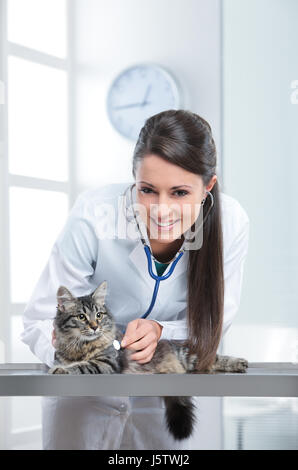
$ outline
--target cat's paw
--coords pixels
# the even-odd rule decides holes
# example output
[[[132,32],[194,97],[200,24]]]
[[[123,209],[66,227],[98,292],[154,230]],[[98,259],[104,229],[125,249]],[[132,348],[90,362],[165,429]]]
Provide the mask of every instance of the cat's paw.
[[[48,373],[51,374],[70,374],[69,370],[63,367],[59,366],[56,366],[54,367],[50,369],[49,369]]]
[[[233,360],[229,363],[232,372],[242,373],[246,372],[246,370],[248,367],[248,362],[246,359],[242,358],[230,358]]]
[[[245,373],[248,366],[248,362],[246,359],[229,356],[225,356],[217,355],[215,363],[213,364],[211,372],[215,372],[238,373]]]

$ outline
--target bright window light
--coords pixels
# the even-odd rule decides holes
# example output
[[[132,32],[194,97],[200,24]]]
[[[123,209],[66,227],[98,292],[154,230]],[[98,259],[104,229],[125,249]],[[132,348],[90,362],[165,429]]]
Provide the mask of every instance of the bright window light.
[[[67,136],[68,132],[67,117],[67,76],[65,71],[34,63],[14,57],[9,57],[8,66],[8,104],[9,172],[17,174],[27,176],[63,181],[67,180],[68,166],[68,141]]]
[[[14,303],[26,303],[30,297],[41,273],[46,263],[53,245],[67,218],[68,204],[68,197],[66,194],[53,191],[15,187],[11,187],[9,195],[10,199],[10,248],[11,270],[11,301]]]
[[[67,33],[66,8],[66,0],[8,0],[8,40],[33,49],[62,58],[66,56]]]

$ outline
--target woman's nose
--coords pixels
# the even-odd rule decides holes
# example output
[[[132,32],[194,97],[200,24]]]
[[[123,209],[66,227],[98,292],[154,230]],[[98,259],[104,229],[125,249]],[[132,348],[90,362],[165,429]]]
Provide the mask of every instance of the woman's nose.
[[[156,217],[160,220],[167,220],[172,211],[170,204],[166,198],[159,198],[156,208]]]
[[[180,218],[180,214],[181,208],[179,204],[174,202],[173,201],[167,194],[160,194],[158,199],[157,212],[158,216],[160,220],[164,219],[165,221],[170,219],[175,215]]]

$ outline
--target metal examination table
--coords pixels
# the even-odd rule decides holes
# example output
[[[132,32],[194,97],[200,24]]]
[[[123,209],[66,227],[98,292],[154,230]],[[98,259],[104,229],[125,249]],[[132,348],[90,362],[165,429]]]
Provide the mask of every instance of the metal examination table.
[[[27,364],[23,363],[12,363],[0,364],[0,396],[141,396],[214,396],[237,397],[298,397],[298,363],[262,363],[250,363],[246,373],[185,374],[128,374],[78,375],[52,375],[47,373],[48,366],[38,363]]]

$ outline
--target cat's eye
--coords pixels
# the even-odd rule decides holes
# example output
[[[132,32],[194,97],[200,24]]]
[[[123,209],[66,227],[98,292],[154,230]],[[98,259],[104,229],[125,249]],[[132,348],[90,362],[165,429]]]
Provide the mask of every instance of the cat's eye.
[[[96,317],[99,318],[101,317],[102,313],[101,312],[97,312]]]
[[[83,320],[87,318],[86,317],[84,314],[80,314],[78,315],[79,319]]]

